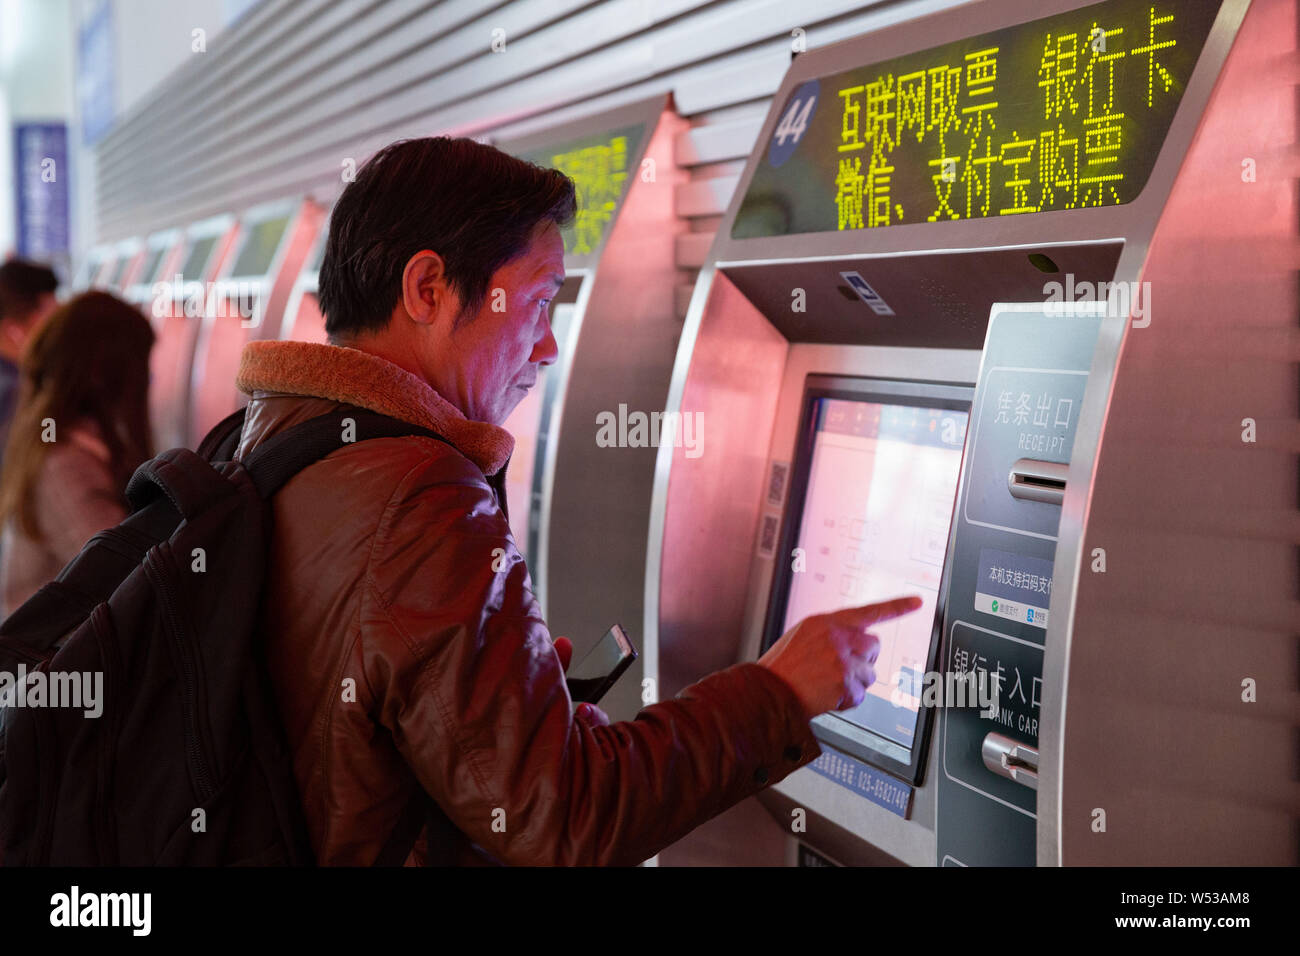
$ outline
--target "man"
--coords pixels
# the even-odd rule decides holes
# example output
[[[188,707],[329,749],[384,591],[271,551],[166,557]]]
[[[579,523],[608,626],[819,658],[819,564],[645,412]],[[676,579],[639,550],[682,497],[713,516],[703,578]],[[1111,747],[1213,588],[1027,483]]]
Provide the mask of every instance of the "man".
[[[504,513],[503,476],[514,441],[499,425],[558,353],[547,310],[565,275],[560,227],[575,213],[571,181],[469,140],[436,138],[395,143],[378,153],[343,192],[332,215],[318,293],[332,345],[264,341],[245,347],[238,382],[251,397],[238,458],[285,428],[351,403],[435,430],[451,444],[419,436],[346,444],[290,481],[274,499],[275,528],[264,612],[269,660],[315,854],[322,864],[370,865],[423,788],[452,822],[453,861],[522,864],[637,864],[717,813],[813,759],[820,752],[808,726],[811,715],[858,702],[871,680],[878,643],[865,626],[919,605],[913,599],[812,619],[798,626],[762,659],[710,676],[672,700],[645,708],[634,721],[617,724],[585,704],[575,720],[562,674],[572,647],[550,641]]]
[[[32,331],[57,305],[55,294],[58,282],[52,270],[43,265],[19,259],[11,259],[0,266],[0,463],[7,442],[11,421],[17,405],[20,381],[19,362],[23,348]]]

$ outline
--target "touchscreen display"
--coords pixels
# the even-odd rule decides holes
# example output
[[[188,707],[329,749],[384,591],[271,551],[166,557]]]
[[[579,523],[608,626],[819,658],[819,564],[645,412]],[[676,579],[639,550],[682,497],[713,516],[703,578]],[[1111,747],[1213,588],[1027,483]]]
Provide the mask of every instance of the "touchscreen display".
[[[147,255],[142,268],[136,278],[136,284],[152,284],[156,279],[162,279],[157,275],[166,251],[166,246],[159,245],[151,248]]]
[[[289,216],[282,216],[260,222],[251,228],[230,275],[236,277],[264,275],[270,268],[276,252],[288,225]]]
[[[862,704],[835,716],[910,749],[915,738],[922,685],[933,628],[968,419],[965,411],[829,398],[816,399],[812,455],[796,547],[803,553],[795,555],[783,628],[787,629],[809,615],[911,594],[919,595],[925,603],[919,610],[871,629],[882,642],[874,682]]]
[[[195,239],[188,253],[183,266],[183,278],[184,282],[204,281],[207,265],[216,245],[218,237],[214,235]]]

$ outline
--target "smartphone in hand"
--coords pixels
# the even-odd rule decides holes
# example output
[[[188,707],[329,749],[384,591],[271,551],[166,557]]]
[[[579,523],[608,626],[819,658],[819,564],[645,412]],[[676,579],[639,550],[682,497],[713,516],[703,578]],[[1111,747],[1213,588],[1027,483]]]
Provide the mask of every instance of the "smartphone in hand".
[[[596,704],[638,656],[636,650],[620,625],[615,623],[580,662],[571,666],[566,677],[572,701]]]

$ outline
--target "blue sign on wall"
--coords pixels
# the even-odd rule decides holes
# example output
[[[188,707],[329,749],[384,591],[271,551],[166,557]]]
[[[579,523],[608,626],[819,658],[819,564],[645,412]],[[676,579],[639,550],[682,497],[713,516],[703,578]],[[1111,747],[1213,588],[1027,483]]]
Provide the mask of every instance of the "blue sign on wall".
[[[115,121],[116,100],[111,6],[108,0],[102,0],[81,26],[78,39],[77,92],[83,142],[91,146],[106,134]]]
[[[46,261],[65,255],[69,250],[69,195],[67,183],[67,126],[63,123],[15,124],[15,164],[17,251],[20,256]]]

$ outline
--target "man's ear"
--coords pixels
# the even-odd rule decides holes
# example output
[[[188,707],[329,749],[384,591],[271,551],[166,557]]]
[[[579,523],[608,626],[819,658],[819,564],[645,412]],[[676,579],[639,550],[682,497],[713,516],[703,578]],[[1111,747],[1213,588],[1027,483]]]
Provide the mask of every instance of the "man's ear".
[[[447,282],[444,261],[438,254],[430,250],[422,250],[411,257],[405,265],[402,278],[402,304],[412,320],[421,325],[433,325],[444,319],[452,323],[459,312],[459,300]]]

